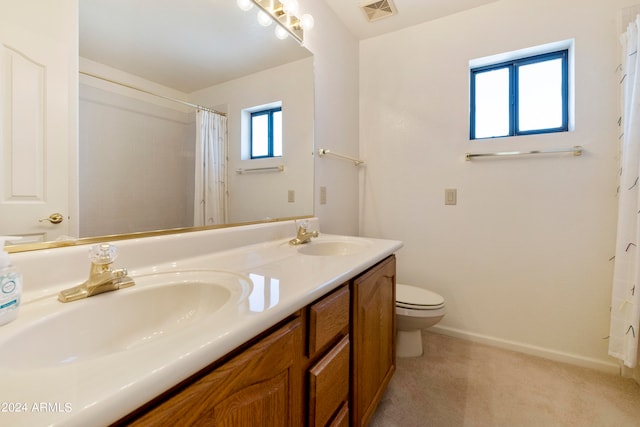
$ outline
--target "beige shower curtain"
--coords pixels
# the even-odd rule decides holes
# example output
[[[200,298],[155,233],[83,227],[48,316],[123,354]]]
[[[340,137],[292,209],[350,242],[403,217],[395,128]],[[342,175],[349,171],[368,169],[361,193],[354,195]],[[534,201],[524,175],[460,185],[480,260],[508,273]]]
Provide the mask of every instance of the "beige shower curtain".
[[[194,226],[200,226],[222,224],[227,221],[226,187],[227,127],[227,117],[219,114],[203,110],[198,110],[196,117],[195,189],[194,202]]]

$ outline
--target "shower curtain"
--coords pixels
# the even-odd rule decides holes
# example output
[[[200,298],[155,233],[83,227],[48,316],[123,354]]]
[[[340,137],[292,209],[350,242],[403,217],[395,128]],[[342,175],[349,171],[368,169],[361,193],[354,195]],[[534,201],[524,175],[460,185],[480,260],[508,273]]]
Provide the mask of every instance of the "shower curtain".
[[[620,162],[620,174],[618,224],[615,259],[610,329],[609,354],[621,360],[626,367],[633,368],[637,365],[638,351],[638,339],[640,319],[640,180],[640,56],[637,50],[640,45],[639,38],[640,16],[629,24],[626,33],[621,36],[622,51],[621,74],[622,109],[621,126],[622,130]]]
[[[194,211],[194,226],[200,226],[220,224],[226,222],[226,179],[227,135],[227,117],[211,112],[203,110],[198,110],[196,116],[196,147]]]

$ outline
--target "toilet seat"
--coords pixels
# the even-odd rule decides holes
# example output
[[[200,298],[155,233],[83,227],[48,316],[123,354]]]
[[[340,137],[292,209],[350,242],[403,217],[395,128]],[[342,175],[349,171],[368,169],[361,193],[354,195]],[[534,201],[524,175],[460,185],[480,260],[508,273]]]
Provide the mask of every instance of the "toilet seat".
[[[420,288],[413,286],[401,284],[396,284],[396,307],[399,308],[411,310],[437,310],[443,308],[445,304],[444,298],[436,293]]]

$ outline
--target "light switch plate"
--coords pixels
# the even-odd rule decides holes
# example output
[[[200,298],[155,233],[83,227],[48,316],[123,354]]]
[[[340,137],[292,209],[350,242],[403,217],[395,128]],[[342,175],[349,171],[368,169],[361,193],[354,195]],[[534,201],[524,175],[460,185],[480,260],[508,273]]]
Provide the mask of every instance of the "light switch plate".
[[[325,186],[321,186],[320,189],[320,204],[323,205],[327,203],[327,189]]]
[[[453,189],[449,188],[450,189],[445,189],[445,205],[456,205],[457,203],[457,189]]]

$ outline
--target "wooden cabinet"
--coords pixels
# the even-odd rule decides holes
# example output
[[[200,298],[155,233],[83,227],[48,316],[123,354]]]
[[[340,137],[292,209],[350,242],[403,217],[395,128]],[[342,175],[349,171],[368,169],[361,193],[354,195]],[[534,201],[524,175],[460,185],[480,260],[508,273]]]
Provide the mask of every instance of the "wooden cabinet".
[[[331,421],[330,427],[348,427],[349,425],[349,413],[348,404],[345,403],[340,410],[332,422]]]
[[[309,346],[308,350],[310,357],[314,356],[328,345],[335,341],[340,337],[348,334],[349,330],[350,306],[350,294],[348,286],[345,285],[314,303],[309,306],[308,320],[309,322]]]
[[[350,344],[349,329],[350,307],[350,294],[349,287],[345,285],[312,304],[308,307],[308,363],[309,367],[307,376],[308,392],[308,409],[307,426],[312,427],[332,426],[344,416],[344,411],[348,414],[348,403],[350,384]]]
[[[127,418],[118,424],[130,426],[219,426],[223,427],[256,426],[292,426],[301,425],[302,417],[301,387],[302,331],[301,320],[297,318],[287,323],[249,347],[235,357],[208,373],[204,373],[184,387],[179,387],[155,405],[145,409],[140,415]]]
[[[353,280],[351,284],[352,310],[351,326],[352,348],[352,361],[351,420],[353,426],[367,426],[395,370],[396,364],[395,333],[395,256],[391,256]]]
[[[350,380],[349,371],[350,355],[350,346],[349,337],[346,336],[319,361],[309,370],[309,414],[308,423],[309,427],[331,425],[330,421],[337,417],[344,406],[348,409],[349,386]]]
[[[289,318],[121,420],[114,426],[162,426],[166,425],[242,427],[266,426],[280,427],[317,426],[342,427],[367,425],[395,369],[395,257],[391,256],[359,276],[295,313]]]

